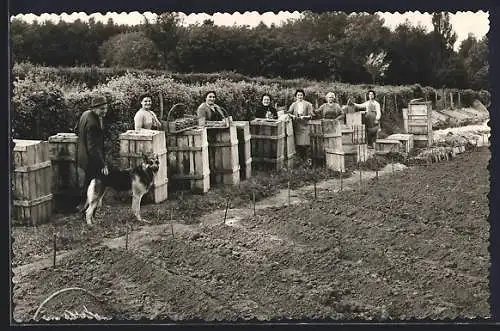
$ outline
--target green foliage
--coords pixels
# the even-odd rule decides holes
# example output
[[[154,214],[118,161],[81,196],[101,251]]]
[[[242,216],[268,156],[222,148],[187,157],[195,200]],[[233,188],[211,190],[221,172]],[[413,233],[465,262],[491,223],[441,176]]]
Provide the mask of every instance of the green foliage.
[[[262,95],[267,92],[280,109],[287,109],[293,101],[295,89],[299,87],[305,89],[305,99],[318,106],[325,102],[324,97],[329,90],[335,92],[339,103],[346,104],[349,98],[358,103],[365,101],[367,89],[372,88],[377,94],[377,100],[381,103],[383,114],[381,125],[384,134],[401,132],[402,124],[401,109],[405,107],[412,98],[423,98],[434,101],[436,91],[430,87],[423,87],[418,84],[403,86],[388,86],[354,85],[338,83],[308,81],[303,79],[289,80],[258,78],[235,81],[211,74],[207,75],[199,74],[175,80],[172,75],[132,72],[110,79],[92,89],[81,85],[64,85],[54,69],[47,70],[27,64],[23,64],[15,70],[22,73],[15,80],[12,100],[14,137],[25,139],[44,139],[59,132],[68,132],[74,127],[82,112],[86,110],[93,95],[102,94],[107,96],[110,110],[105,122],[106,130],[106,147],[113,157],[117,158],[118,148],[118,134],[133,128],[133,118],[140,105],[140,96],[145,93],[150,93],[153,97],[153,109],[160,116],[159,102],[160,92],[163,98],[164,110],[163,119],[166,119],[170,107],[177,103],[185,103],[187,114],[194,114],[207,91],[214,90],[217,94],[217,102],[229,112],[235,120],[247,120],[251,111],[259,102]],[[450,90],[446,93],[460,93],[462,106],[470,106],[476,98],[486,105],[490,105],[490,95],[488,91],[461,90]],[[195,83],[193,78],[202,78],[205,82]],[[182,84],[181,80],[191,82]],[[229,78],[232,73],[225,73]],[[233,78],[241,78],[238,74]]]
[[[378,83],[383,84],[409,84],[418,83],[427,86],[483,89],[488,88],[487,42],[481,42],[480,47],[465,46],[463,52],[457,56],[452,47],[457,37],[450,23],[448,13],[436,13],[433,17],[434,31],[428,32],[421,26],[411,26],[408,22],[400,25],[393,32],[384,26],[384,20],[378,15],[362,13],[348,15],[341,12],[331,12],[319,13],[305,12],[302,18],[288,21],[284,25],[267,27],[263,23],[253,28],[242,26],[217,26],[208,21],[201,25],[183,26],[176,13],[162,13],[152,22],[147,21],[137,26],[118,26],[111,21],[105,24],[90,20],[87,24],[78,20],[73,23],[60,22],[56,24],[49,22],[29,24],[17,19],[12,20],[13,59],[17,62],[29,61],[37,64],[57,66],[100,65],[99,48],[103,56],[105,65],[116,65],[138,68],[157,68],[184,73],[203,72],[209,73],[222,72],[237,73],[253,77],[259,76],[275,79],[297,79],[328,80],[355,83],[374,83],[377,70],[372,66],[365,66],[366,58],[371,54],[386,53],[385,63],[392,63]],[[116,41],[112,48],[108,39],[121,41],[126,36],[133,40],[126,43]],[[108,78],[113,72],[100,71],[105,76],[93,78]],[[219,77],[215,74],[210,79],[213,83]],[[200,81],[194,77],[193,82]]]

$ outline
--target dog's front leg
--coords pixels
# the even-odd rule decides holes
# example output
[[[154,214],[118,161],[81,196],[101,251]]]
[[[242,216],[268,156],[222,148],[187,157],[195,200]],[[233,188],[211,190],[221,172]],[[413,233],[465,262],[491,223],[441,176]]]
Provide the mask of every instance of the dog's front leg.
[[[137,221],[143,222],[146,223],[151,223],[141,217],[140,212],[140,207],[142,198],[144,195],[144,193],[140,192],[134,192],[132,200],[132,209],[135,217]]]

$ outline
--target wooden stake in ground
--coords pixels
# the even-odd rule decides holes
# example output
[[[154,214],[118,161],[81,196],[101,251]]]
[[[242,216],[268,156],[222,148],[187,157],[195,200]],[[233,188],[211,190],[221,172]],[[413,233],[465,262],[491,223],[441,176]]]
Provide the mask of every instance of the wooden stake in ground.
[[[229,198],[228,196],[227,201],[224,217],[224,224],[226,224],[226,222],[227,212],[229,207],[230,201],[230,196]]]
[[[291,203],[290,194],[290,181],[289,179],[287,184],[288,196],[288,205],[289,207]]]
[[[316,177],[314,177],[314,199],[317,199],[317,188]]]
[[[340,191],[344,190],[343,189],[343,173],[341,169],[340,174]]]
[[[170,221],[171,226],[171,230],[172,238],[175,239],[174,235],[173,222],[173,208],[171,208]]]
[[[57,243],[57,234],[55,233],[53,233],[53,268],[56,268],[56,259]]]
[[[376,170],[376,180],[380,179],[379,178],[379,172],[377,168]]]
[[[128,218],[126,221],[126,232],[125,245],[125,249],[128,250],[128,245],[129,235],[129,231]]]
[[[253,215],[256,216],[256,204],[255,191],[252,192],[253,209]]]

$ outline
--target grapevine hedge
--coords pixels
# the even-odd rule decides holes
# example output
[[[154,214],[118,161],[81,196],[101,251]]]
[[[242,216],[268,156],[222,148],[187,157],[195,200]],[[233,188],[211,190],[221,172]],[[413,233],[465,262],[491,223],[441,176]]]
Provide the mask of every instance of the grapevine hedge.
[[[306,94],[305,99],[316,105],[323,104],[326,92],[335,91],[340,104],[345,104],[349,98],[356,102],[364,102],[367,89],[373,88],[383,109],[382,130],[387,134],[401,131],[402,126],[401,109],[405,107],[412,98],[424,98],[433,102],[434,109],[442,107],[443,97],[442,92],[429,87],[422,87],[418,84],[406,86],[380,86],[358,85],[300,80],[284,81],[255,78],[247,80],[218,79],[212,79],[215,75],[198,74],[199,82],[186,83],[166,73],[136,72],[126,72],[118,76],[106,79],[93,87],[79,79],[72,81],[62,77],[55,68],[50,69],[32,66],[32,70],[28,70],[29,65],[25,64],[14,68],[14,85],[12,101],[13,111],[12,117],[13,137],[21,139],[46,139],[51,135],[61,132],[71,132],[82,112],[86,110],[93,95],[103,94],[109,99],[110,109],[105,122],[106,130],[106,144],[113,157],[117,157],[118,147],[118,134],[133,128],[133,118],[140,105],[140,96],[144,93],[153,94],[153,107],[159,116],[159,99],[160,91],[163,98],[165,120],[168,111],[173,104],[181,102],[187,105],[187,113],[194,114],[205,93],[211,89],[217,92],[217,102],[231,114],[235,120],[245,120],[249,118],[252,108],[257,105],[262,94],[269,93],[279,108],[287,108],[293,101],[293,96],[296,88],[300,87],[304,89]],[[490,103],[490,94],[486,91],[460,90],[462,106],[470,106],[476,98],[486,105]],[[447,94],[460,92],[457,90],[447,90]]]

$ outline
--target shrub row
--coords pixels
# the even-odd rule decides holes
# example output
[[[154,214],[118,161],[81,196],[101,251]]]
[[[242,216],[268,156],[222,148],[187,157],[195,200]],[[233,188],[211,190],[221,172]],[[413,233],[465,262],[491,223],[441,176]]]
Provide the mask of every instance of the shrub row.
[[[140,106],[140,96],[144,93],[153,94],[153,107],[159,115],[159,99],[160,91],[163,98],[165,119],[170,108],[173,104],[181,102],[187,105],[187,113],[194,114],[205,93],[213,89],[217,94],[217,102],[231,114],[235,120],[248,120],[253,107],[259,103],[262,94],[269,93],[279,108],[286,108],[293,102],[295,87],[275,83],[265,84],[253,81],[233,81],[226,79],[218,79],[212,82],[189,84],[181,83],[170,75],[151,75],[145,72],[129,73],[113,78],[92,88],[81,85],[69,85],[62,80],[53,79],[36,71],[27,72],[15,78],[12,102],[14,112],[12,118],[14,138],[29,139],[45,139],[52,134],[71,131],[82,112],[86,110],[93,95],[105,94],[110,103],[110,111],[106,121],[107,131],[107,146],[115,157],[118,150],[118,134],[132,128],[134,115]],[[405,107],[411,99],[422,97],[434,101],[434,89],[417,85],[409,86],[374,86],[377,97],[383,108],[382,129],[385,134],[400,132],[402,127],[401,109]],[[309,82],[309,85],[302,85],[306,94],[305,99],[318,106],[324,102],[323,96],[329,91],[335,91],[340,104],[346,104],[349,98],[358,103],[364,101],[366,90],[372,87],[367,85],[356,85],[322,82]],[[462,103],[479,99],[485,104],[489,104],[489,92],[467,90],[462,92]]]

